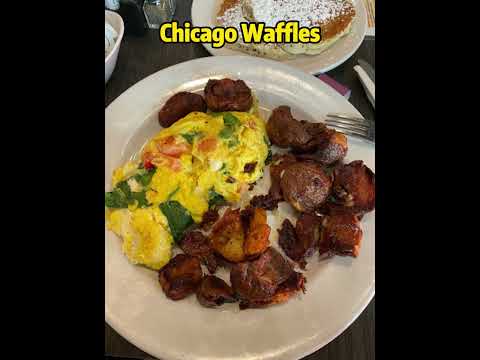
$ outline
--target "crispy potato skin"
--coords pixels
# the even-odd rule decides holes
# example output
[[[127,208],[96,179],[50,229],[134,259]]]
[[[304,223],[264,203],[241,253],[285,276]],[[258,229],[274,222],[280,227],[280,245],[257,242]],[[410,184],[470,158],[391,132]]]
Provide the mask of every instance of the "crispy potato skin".
[[[200,283],[203,275],[199,259],[193,256],[182,254],[178,254],[164,267],[159,272],[159,282],[166,296],[173,300],[180,300],[195,292],[197,287]]]
[[[210,245],[216,252],[228,261],[236,263],[245,260],[245,254],[243,249],[245,238],[239,209],[234,210],[230,209],[227,209],[223,216],[213,227],[210,237]]]
[[[209,80],[206,85],[204,91],[206,103],[209,109],[215,112],[235,111],[244,112],[250,110],[253,103],[253,99],[251,90],[243,80],[234,80],[226,78],[219,80]]]
[[[312,136],[308,132],[302,123],[293,118],[290,108],[287,106],[279,106],[272,111],[266,126],[267,133],[272,144],[276,145],[282,148],[286,148],[290,146],[297,147],[307,146],[307,144],[312,140]]]
[[[201,283],[196,292],[197,299],[202,306],[209,307],[216,307],[228,302],[236,302],[237,300],[232,289],[226,282],[219,278],[211,275],[207,275],[202,279]]]
[[[270,227],[267,223],[266,210],[259,208],[254,208],[252,218],[251,218],[246,237],[244,247],[245,256],[248,258],[252,258],[257,256],[264,252],[268,248],[269,244]]]
[[[190,113],[195,111],[202,112],[207,112],[207,106],[202,96],[201,95],[188,92],[179,92],[169,98],[158,114],[158,119],[161,126],[167,128],[177,121]]]
[[[320,235],[320,229],[322,218],[318,216],[306,213],[301,213],[294,228],[291,222],[286,218],[282,224],[282,227],[278,230],[279,236],[279,244],[289,258],[298,263],[303,270],[306,266],[306,262],[305,258],[311,256],[314,252],[317,246]]]
[[[353,214],[362,215],[375,209],[375,174],[360,160],[356,160],[335,170],[333,189],[333,193],[337,202],[342,205],[345,211]]]
[[[180,248],[188,255],[195,256],[199,258],[206,266],[209,272],[213,274],[216,271],[217,265],[216,259],[214,255],[213,249],[211,248],[207,237],[203,235],[200,231],[188,231],[181,240],[179,244]]]
[[[264,209],[249,207],[241,211],[239,209],[233,210],[228,208],[222,218],[214,225],[210,238],[211,247],[222,257],[229,262],[236,263],[257,257],[267,249],[269,245],[270,228],[267,223],[266,212]]]
[[[284,303],[294,296],[298,291],[302,290],[303,293],[305,293],[305,287],[306,279],[303,274],[297,272],[293,272],[291,276],[284,282],[280,284],[272,297],[261,300],[247,301],[243,301],[239,304],[241,309],[254,308],[260,308],[272,305]]]
[[[313,162],[297,162],[285,168],[281,181],[281,188],[284,198],[298,211],[303,212],[314,213],[327,199],[330,194],[332,185],[330,177],[324,171],[320,165]]]
[[[323,134],[325,135],[320,135],[317,141],[318,143],[318,149],[315,155],[315,160],[325,165],[330,165],[336,162],[343,160],[346,155],[348,151],[348,143],[347,139],[345,135],[332,129],[330,129]]]
[[[279,284],[287,280],[293,272],[293,270],[289,263],[274,249],[269,247],[259,258],[253,261],[242,262],[234,265],[231,270],[230,275],[230,280],[235,293],[244,301],[262,301],[273,296]]]
[[[268,194],[264,195],[259,195],[255,196],[251,199],[250,204],[252,207],[261,208],[268,210],[274,210],[278,207],[278,203],[284,200],[281,188],[281,176],[283,171],[287,166],[296,162],[296,157],[289,153],[281,155],[277,154],[273,155],[273,161],[270,167],[270,171],[271,185]]]
[[[319,244],[319,249],[320,255],[331,253],[336,255],[357,257],[358,256],[363,233],[358,219],[356,215],[345,213],[340,213],[332,215],[326,216],[323,221]]]

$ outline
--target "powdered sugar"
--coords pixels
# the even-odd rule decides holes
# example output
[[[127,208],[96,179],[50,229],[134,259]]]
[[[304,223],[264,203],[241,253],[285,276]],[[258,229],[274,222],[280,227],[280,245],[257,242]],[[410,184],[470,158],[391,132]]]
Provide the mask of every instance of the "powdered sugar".
[[[301,26],[309,27],[323,23],[344,13],[347,8],[351,8],[350,2],[343,0],[304,0],[300,1],[296,0],[248,0],[253,11],[253,15],[256,20],[260,22],[265,22],[267,26],[275,26],[278,21],[298,20]]]
[[[223,15],[217,18],[217,19],[223,27],[233,27],[237,29],[239,33],[239,38],[242,38],[240,30],[240,22],[247,22],[247,19],[243,16],[242,7],[241,3],[239,3],[234,6],[226,10]]]
[[[350,1],[346,0],[241,0],[239,4],[228,10],[225,13],[219,20],[227,26],[232,26],[238,28],[238,24],[242,21],[247,21],[242,10],[242,1],[244,6],[244,10],[248,10],[256,21],[263,22],[268,26],[274,26],[280,21],[299,21],[299,25],[309,27],[319,25],[344,14],[351,10],[353,6]]]

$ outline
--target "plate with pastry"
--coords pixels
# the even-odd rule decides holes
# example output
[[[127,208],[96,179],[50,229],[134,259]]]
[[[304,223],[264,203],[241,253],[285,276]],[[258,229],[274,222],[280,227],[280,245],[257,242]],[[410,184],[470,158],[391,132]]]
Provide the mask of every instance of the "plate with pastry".
[[[312,74],[327,72],[345,62],[360,46],[365,36],[367,28],[367,15],[363,0],[305,0],[301,1],[291,0],[193,0],[192,7],[192,22],[193,26],[222,27],[233,27],[237,29],[240,37],[234,44],[226,44],[221,48],[215,48],[204,42],[204,47],[213,55],[248,55],[276,60],[298,68]],[[247,44],[243,41],[240,26],[241,22],[256,23],[263,22],[265,26],[274,27],[279,21],[299,21],[299,26],[310,28],[320,26],[321,40],[318,44],[254,43]]]
[[[298,359],[321,348],[345,330],[367,306],[375,292],[375,144],[343,133],[323,123],[327,113],[346,113],[360,117],[356,109],[335,91],[305,72],[272,60],[241,56],[220,56],[197,59],[164,69],[144,79],[120,95],[105,111],[105,320],[121,335],[141,349],[160,359],[170,360],[233,359]]]

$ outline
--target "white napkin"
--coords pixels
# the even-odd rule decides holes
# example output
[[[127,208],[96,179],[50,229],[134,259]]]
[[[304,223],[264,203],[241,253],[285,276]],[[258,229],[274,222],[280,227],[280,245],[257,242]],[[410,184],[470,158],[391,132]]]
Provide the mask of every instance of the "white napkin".
[[[118,36],[118,34],[112,26],[107,22],[105,22],[105,57],[109,56],[108,55],[112,50],[115,44],[115,42]]]

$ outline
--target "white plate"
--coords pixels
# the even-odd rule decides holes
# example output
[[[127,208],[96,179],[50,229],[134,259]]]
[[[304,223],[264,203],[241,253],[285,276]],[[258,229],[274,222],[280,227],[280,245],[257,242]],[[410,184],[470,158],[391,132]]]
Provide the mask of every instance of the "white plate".
[[[324,73],[340,65],[353,55],[361,44],[365,36],[367,28],[367,16],[365,6],[361,0],[352,0],[356,10],[356,16],[352,25],[351,32],[339,40],[330,47],[320,54],[312,56],[300,55],[293,59],[280,61],[286,64],[290,65],[312,74]],[[192,7],[192,25],[199,26],[215,27],[215,17],[223,0],[193,0]],[[217,49],[208,44],[203,44],[206,49],[213,55],[217,56],[228,55],[248,55],[239,51],[229,49],[225,47]]]
[[[215,309],[201,308],[194,295],[177,302],[166,299],[159,285],[156,272],[130,264],[121,251],[121,241],[109,231],[105,231],[105,320],[119,333],[139,348],[163,360],[180,359],[196,360],[235,359],[296,359],[313,352],[326,344],[341,333],[363,310],[375,293],[375,212],[366,215],[362,221],[364,237],[359,257],[355,259],[338,257],[320,263],[315,255],[307,264],[307,292],[283,304],[264,309],[238,310],[238,304],[228,304]],[[106,133],[105,190],[109,190],[112,170],[137,152],[147,139],[158,131],[157,112],[164,102],[177,91],[201,91],[209,78],[233,77],[245,80],[258,96],[264,112],[282,104],[290,105],[295,116],[312,121],[320,119],[328,112],[341,112],[360,115],[350,103],[316,78],[298,70],[277,62],[251,57],[208,57],[179,64],[153,74],[127,90],[106,109],[105,120]],[[361,159],[373,170],[375,169],[375,146],[350,137],[348,160]],[[276,247],[278,220],[269,215],[269,222],[272,227],[270,240]],[[265,191],[267,184],[259,184],[255,191]],[[289,209],[288,204],[283,203],[281,209]]]

